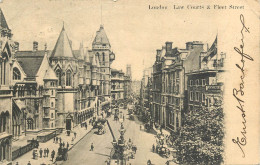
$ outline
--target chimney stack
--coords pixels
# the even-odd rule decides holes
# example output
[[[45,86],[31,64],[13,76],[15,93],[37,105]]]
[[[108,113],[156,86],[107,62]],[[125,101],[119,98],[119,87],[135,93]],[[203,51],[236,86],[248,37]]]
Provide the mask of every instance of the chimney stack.
[[[166,45],[166,53],[169,53],[172,49],[172,43],[174,42],[167,42],[165,43]]]
[[[19,42],[14,42],[14,48],[15,52],[19,51]]]
[[[38,51],[38,43],[39,42],[35,41],[33,43],[33,51]]]
[[[186,45],[186,49],[189,50],[193,49],[193,45],[192,42],[187,42]]]

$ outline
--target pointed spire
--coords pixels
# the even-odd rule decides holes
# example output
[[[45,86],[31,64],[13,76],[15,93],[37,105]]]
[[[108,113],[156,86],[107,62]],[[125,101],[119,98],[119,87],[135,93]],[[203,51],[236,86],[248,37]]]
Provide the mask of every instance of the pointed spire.
[[[45,73],[44,78],[42,79],[47,80],[58,80],[55,73],[51,67],[49,66]]]
[[[108,39],[108,38],[104,29],[104,26],[102,25],[100,25],[100,29],[96,32],[96,35],[94,40],[92,44],[94,45],[97,44],[108,44],[110,47],[110,43]]]
[[[66,33],[64,26],[63,26],[57,41],[53,51],[52,52],[51,58],[52,57],[69,57],[74,58],[74,55],[72,50],[71,43]]]
[[[0,9],[0,26],[1,28],[5,28],[9,30],[10,30],[7,23],[1,8]]]

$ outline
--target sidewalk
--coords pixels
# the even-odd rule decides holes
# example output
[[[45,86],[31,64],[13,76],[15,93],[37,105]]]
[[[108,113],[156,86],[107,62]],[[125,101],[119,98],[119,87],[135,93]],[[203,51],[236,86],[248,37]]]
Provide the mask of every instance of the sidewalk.
[[[52,163],[51,158],[51,153],[54,149],[55,153],[55,157],[54,160],[56,158],[59,146],[60,145],[58,141],[58,143],[54,143],[53,139],[51,139],[45,143],[39,143],[38,153],[38,157],[36,159],[32,159],[33,155],[33,150],[18,158],[13,161],[13,165],[14,164],[18,161],[19,165],[27,165],[27,164],[29,160],[32,165],[37,165],[44,164],[48,165],[50,164],[54,164],[55,160]],[[62,138],[61,139],[62,144],[64,141],[65,145],[66,148],[67,144],[68,141],[69,145],[69,150],[75,146],[84,136],[92,130],[92,125],[89,125],[89,119],[85,121],[88,123],[87,131],[84,126],[81,128],[80,124],[73,128],[73,129],[68,137],[66,131],[65,131],[56,137]],[[39,150],[41,149],[43,150],[48,147],[49,151],[48,157],[44,157],[40,158]],[[72,143],[72,139],[74,136],[74,132],[76,132],[76,137],[73,142],[73,145]],[[43,157],[44,155],[44,151],[42,155]]]

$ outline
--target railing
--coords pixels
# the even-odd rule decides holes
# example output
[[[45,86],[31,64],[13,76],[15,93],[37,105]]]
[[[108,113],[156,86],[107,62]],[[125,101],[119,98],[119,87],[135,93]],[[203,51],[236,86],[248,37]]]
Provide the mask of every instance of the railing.
[[[56,132],[55,131],[51,133],[46,135],[38,136],[37,135],[37,140],[40,142],[44,143],[48,141],[54,137],[56,136]]]
[[[19,157],[32,150],[33,149],[38,147],[38,141],[34,140],[33,139],[30,143],[24,146],[23,146],[12,152],[12,160],[14,160]]]

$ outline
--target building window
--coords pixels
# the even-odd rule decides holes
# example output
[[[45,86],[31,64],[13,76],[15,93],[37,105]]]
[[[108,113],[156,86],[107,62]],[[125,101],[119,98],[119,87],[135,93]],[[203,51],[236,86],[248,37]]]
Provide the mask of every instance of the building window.
[[[196,92],[195,100],[198,101],[199,101],[199,92]]]
[[[0,134],[2,132],[6,132],[7,130],[8,124],[9,120],[8,122],[9,117],[9,113],[7,112],[5,113],[1,113],[0,118]]]
[[[177,84],[176,87],[176,94],[179,94],[179,84]]]
[[[3,59],[1,63],[0,61],[0,65],[1,77],[1,84],[4,85],[6,84],[6,61],[4,60]]]
[[[51,92],[52,97],[54,94],[53,89]]]
[[[190,80],[190,86],[193,86],[193,80]]]
[[[51,125],[52,129],[54,125],[53,124],[52,122]]]
[[[202,93],[202,102],[205,102],[205,95],[206,94]]]
[[[206,84],[206,80],[204,79],[202,79],[202,86],[205,86]]]
[[[194,92],[190,91],[190,101],[193,101],[193,93]]]
[[[176,105],[179,106],[179,98],[176,98]]]
[[[28,120],[27,118],[27,129],[32,130],[33,128],[33,119],[29,118]]]
[[[178,80],[179,76],[179,71],[176,71],[176,77]]]
[[[58,86],[61,86],[61,72],[62,71],[58,70],[56,71],[56,75],[58,79]]]
[[[71,72],[72,71],[68,70],[66,72],[66,86],[71,86]]]
[[[196,86],[200,85],[199,84],[199,79],[197,79],[196,82]]]
[[[103,63],[105,63],[105,53],[104,52],[102,53],[103,59]]]
[[[52,101],[51,103],[51,107],[54,107],[54,103]]]
[[[51,118],[54,118],[54,114],[52,112],[51,114]]]
[[[13,80],[21,80],[21,74],[18,68],[15,67],[13,70]]]

